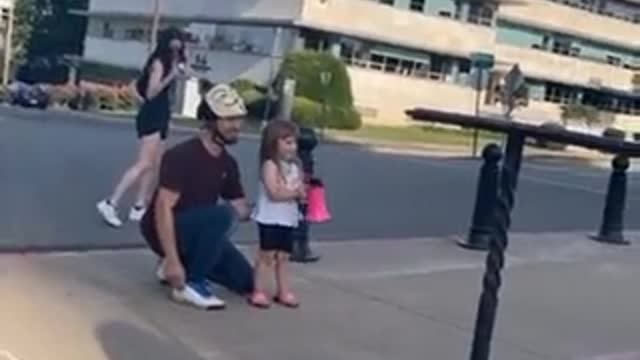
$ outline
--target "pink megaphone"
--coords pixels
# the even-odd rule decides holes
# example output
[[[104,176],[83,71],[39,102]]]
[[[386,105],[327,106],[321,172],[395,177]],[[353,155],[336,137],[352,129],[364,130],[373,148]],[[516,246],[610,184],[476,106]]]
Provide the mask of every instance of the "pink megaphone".
[[[327,205],[325,188],[322,182],[318,179],[311,179],[308,191],[308,200],[306,220],[311,223],[321,223],[329,221],[331,218]]]

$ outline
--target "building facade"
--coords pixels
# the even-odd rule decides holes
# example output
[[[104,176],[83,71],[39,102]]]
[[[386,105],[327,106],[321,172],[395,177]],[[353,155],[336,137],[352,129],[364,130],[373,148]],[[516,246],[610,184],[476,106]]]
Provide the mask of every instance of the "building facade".
[[[501,0],[493,3],[462,0],[234,0],[162,0],[163,23],[184,27],[191,33],[190,52],[194,66],[213,81],[227,81],[237,78],[248,78],[265,84],[272,79],[282,58],[287,52],[298,49],[328,51],[341,58],[348,66],[357,107],[367,123],[405,124],[404,110],[417,106],[468,113],[474,112],[477,74],[471,63],[471,54],[479,52],[493,54],[496,63],[482,83],[482,112],[500,112],[496,94],[501,78],[514,64],[518,64],[526,77],[530,96],[529,103],[515,114],[521,120],[537,122],[560,120],[561,105],[574,104],[592,105],[613,116],[620,127],[640,129],[640,103],[637,79],[640,65],[640,0]],[[152,0],[91,0],[85,54],[85,60],[138,69],[147,56]]]

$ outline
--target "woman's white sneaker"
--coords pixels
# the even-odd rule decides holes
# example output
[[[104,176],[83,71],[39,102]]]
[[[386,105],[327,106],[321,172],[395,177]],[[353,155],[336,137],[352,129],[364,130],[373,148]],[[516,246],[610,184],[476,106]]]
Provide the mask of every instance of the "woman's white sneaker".
[[[146,212],[146,208],[144,207],[134,206],[130,209],[129,216],[129,220],[133,222],[140,222],[144,216]]]
[[[101,215],[104,221],[109,225],[116,228],[120,228],[123,224],[119,218],[117,213],[117,209],[107,200],[103,200],[96,205],[98,211]]]

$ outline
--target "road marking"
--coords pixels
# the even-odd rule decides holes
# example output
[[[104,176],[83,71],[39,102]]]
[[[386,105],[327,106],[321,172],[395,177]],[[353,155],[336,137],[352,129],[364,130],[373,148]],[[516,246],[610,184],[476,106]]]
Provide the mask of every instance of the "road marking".
[[[602,355],[590,358],[584,359],[581,360],[640,360],[640,352],[629,352],[627,353],[618,353]]]
[[[531,182],[572,190],[576,190],[600,196],[606,195],[606,189],[598,189],[569,182],[555,181],[536,176],[522,174],[522,171],[518,178],[524,180]],[[435,160],[408,158],[404,160],[434,167],[457,170],[470,171],[477,173],[481,165],[479,162],[476,166],[468,166],[468,164],[457,164],[437,162]],[[640,201],[640,197],[628,197],[626,201]]]

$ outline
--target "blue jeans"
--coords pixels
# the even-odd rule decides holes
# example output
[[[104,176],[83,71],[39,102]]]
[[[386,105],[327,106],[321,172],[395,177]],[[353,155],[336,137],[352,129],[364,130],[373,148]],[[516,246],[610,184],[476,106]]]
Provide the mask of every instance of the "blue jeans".
[[[242,253],[230,242],[230,236],[236,225],[236,219],[233,209],[226,205],[217,205],[213,206],[183,211],[176,214],[176,231],[178,239],[178,248],[188,281],[201,282],[208,279],[242,295],[249,294],[253,291],[253,269]]]

